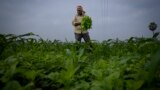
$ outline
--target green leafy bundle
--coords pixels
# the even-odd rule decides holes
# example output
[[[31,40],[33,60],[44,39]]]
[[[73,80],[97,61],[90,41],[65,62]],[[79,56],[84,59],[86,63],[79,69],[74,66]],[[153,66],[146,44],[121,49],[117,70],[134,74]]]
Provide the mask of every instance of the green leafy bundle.
[[[85,16],[82,18],[81,25],[82,30],[87,30],[92,28],[92,21],[91,17],[87,16]]]

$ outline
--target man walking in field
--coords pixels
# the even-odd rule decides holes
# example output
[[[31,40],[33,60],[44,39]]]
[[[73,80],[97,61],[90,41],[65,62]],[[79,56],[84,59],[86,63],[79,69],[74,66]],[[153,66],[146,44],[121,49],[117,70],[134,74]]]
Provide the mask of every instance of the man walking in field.
[[[74,32],[76,41],[81,42],[82,37],[83,38],[85,42],[90,42],[90,38],[89,33],[87,30],[82,30],[81,25],[82,18],[85,16],[85,11],[84,11],[82,6],[78,5],[80,6],[77,6],[77,15],[75,16],[73,22],[72,20],[72,25],[73,25],[75,29]]]

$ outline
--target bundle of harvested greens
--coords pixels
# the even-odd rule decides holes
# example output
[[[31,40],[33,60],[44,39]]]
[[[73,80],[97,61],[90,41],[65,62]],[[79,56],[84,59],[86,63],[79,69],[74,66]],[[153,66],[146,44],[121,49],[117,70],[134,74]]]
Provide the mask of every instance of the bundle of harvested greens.
[[[81,26],[82,30],[87,30],[92,28],[92,21],[91,17],[87,16],[84,16],[81,22]]]

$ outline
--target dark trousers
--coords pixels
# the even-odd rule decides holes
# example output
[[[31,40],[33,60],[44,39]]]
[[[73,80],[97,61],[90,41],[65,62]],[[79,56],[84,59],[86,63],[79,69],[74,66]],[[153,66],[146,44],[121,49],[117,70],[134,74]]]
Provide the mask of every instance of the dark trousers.
[[[93,50],[93,47],[91,43],[90,37],[88,32],[86,33],[80,33],[82,34],[75,33],[75,37],[76,41],[80,42],[81,44],[81,39],[83,38],[85,42],[89,44],[89,46],[90,52],[92,48]],[[77,49],[79,48],[78,46]]]
[[[85,42],[90,42],[90,37],[88,32],[86,33],[79,33],[81,34],[75,33],[75,37],[76,41],[81,42],[82,37],[83,38]]]

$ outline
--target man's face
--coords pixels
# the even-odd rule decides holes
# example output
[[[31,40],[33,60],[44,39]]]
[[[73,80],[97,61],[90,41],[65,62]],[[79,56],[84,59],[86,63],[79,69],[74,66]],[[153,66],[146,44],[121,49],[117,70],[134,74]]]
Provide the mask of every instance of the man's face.
[[[77,13],[78,15],[82,15],[83,13],[83,8],[80,6],[78,6],[77,9]]]

